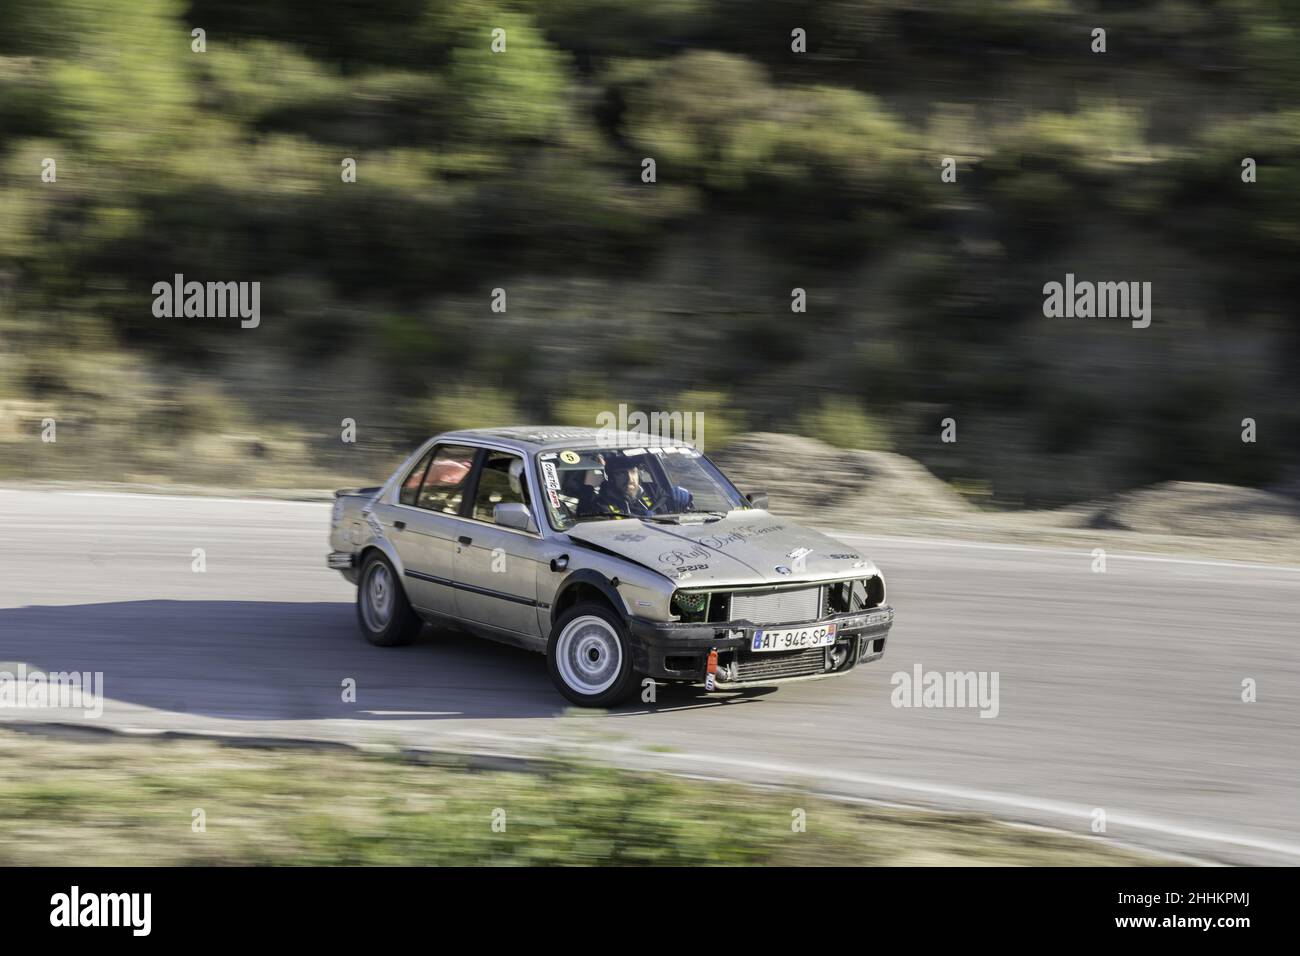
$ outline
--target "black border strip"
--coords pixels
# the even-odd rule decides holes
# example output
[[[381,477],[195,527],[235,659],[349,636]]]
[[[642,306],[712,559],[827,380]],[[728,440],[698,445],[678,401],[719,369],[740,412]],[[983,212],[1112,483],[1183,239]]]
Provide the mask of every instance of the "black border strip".
[[[462,583],[406,569],[404,575],[420,580],[443,585],[449,587],[528,606],[543,608],[548,608],[549,604],[544,604],[535,600],[472,585]]]

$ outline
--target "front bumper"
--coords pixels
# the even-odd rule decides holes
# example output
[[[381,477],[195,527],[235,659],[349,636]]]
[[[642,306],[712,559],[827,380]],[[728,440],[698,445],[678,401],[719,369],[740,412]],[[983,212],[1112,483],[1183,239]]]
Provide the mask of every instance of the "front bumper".
[[[828,616],[814,622],[762,625],[747,621],[702,624],[662,623],[631,617],[629,624],[634,664],[638,671],[657,680],[703,682],[710,650],[717,650],[719,666],[715,685],[721,689],[770,685],[811,678],[839,675],[882,657],[894,617],[893,607],[883,606],[859,612]],[[755,630],[803,627],[835,623],[837,641],[833,647],[795,651],[757,652],[750,650]]]

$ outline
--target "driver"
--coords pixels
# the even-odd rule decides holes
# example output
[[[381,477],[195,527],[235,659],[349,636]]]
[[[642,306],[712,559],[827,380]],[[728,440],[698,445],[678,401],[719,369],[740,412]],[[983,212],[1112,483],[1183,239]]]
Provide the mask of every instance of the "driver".
[[[593,503],[595,513],[622,516],[640,516],[654,514],[654,502],[644,491],[640,482],[639,470],[634,463],[625,458],[615,458],[606,463],[604,470],[606,477]]]

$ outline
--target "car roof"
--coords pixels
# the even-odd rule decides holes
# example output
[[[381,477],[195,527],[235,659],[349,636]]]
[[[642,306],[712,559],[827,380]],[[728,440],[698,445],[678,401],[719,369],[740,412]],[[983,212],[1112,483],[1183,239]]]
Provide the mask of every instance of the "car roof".
[[[563,426],[509,426],[448,432],[438,437],[444,440],[489,440],[504,443],[523,450],[537,451],[549,449],[563,449],[575,446],[631,447],[692,446],[691,442],[666,440],[643,432],[621,431],[594,428]]]

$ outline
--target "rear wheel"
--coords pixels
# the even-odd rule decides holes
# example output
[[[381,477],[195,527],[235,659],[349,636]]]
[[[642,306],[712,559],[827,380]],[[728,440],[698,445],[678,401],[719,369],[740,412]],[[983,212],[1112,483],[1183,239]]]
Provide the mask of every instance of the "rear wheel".
[[[358,584],[357,603],[357,618],[362,631],[368,641],[378,646],[398,646],[411,643],[421,630],[422,622],[411,607],[399,578],[388,559],[376,551],[370,555],[363,565]]]
[[[611,609],[601,604],[583,603],[568,610],[557,619],[551,633],[547,653],[548,668],[553,682],[562,695],[575,704],[590,707],[604,707],[616,705],[628,699],[635,690],[637,674],[633,667],[631,651],[625,622]]]

